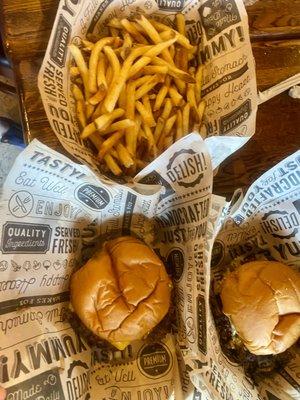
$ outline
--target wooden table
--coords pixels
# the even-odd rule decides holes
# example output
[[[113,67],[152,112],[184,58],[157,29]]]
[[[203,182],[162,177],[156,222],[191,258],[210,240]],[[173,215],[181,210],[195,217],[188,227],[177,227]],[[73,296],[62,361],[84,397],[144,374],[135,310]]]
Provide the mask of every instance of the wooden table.
[[[47,44],[58,5],[59,0],[0,0],[1,10],[1,23],[7,55],[11,59],[16,76],[24,130],[27,141],[37,138],[44,143],[63,152],[63,150],[51,129],[45,114],[37,86],[37,76]],[[223,163],[215,180],[215,193],[222,195],[230,196],[236,188],[241,187],[245,188],[261,174],[285,157],[300,148],[300,100],[291,99],[286,92],[259,106],[257,117],[257,128],[255,136],[241,149]],[[254,55],[256,61],[258,86],[259,90],[263,90],[300,71],[300,0],[260,0],[247,9]]]

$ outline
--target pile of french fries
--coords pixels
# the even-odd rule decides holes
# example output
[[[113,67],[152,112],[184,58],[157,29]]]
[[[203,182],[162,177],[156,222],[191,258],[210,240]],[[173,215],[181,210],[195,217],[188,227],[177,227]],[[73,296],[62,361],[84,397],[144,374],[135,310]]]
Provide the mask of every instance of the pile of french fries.
[[[112,19],[108,24],[110,37],[97,38],[90,34],[86,40],[82,40],[81,46],[70,45],[70,50],[75,62],[71,67],[72,90],[75,101],[78,120],[81,130],[81,138],[90,140],[98,153],[97,158],[115,175],[133,175],[154,159],[174,142],[192,131],[199,131],[205,108],[205,101],[201,99],[202,65],[197,65],[197,47],[192,45],[186,35],[185,19],[182,13],[175,16],[176,30],[155,20],[141,16],[132,21],[125,19]]]

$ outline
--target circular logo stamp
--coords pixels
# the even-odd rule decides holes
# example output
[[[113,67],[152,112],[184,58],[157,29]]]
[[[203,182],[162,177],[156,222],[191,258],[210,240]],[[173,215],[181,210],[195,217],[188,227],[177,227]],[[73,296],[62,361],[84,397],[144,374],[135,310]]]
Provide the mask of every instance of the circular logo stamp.
[[[147,344],[142,347],[138,355],[138,367],[142,374],[149,378],[156,379],[166,375],[171,369],[173,362],[172,356],[169,350],[166,346],[161,343],[153,343],[151,344]]]
[[[169,350],[166,346],[161,343],[156,343],[152,344],[147,344],[142,347],[138,355],[138,360],[137,364],[140,371],[143,375],[149,378],[154,379],[160,378],[166,375],[171,369],[173,361],[172,356]]]
[[[89,208],[93,210],[102,210],[108,205],[110,201],[110,197],[109,193],[105,188],[89,184],[84,184],[76,189],[75,196],[79,201]]]
[[[184,258],[183,253],[180,249],[176,248],[175,248],[168,254],[167,259],[167,265],[168,271],[172,277],[176,282],[179,282],[182,276],[184,268]]]
[[[18,191],[13,194],[9,201],[9,210],[11,214],[18,218],[21,218],[26,216],[32,211],[34,204],[34,200],[32,194],[27,191]]]
[[[213,247],[211,261],[211,266],[212,268],[218,266],[222,260],[224,256],[224,245],[222,241],[218,240],[216,240]]]

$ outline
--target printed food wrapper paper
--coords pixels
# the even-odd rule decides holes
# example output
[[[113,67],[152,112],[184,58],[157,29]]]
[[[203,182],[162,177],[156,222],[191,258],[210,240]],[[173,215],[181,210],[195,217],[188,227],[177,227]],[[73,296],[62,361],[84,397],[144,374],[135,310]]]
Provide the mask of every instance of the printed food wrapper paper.
[[[3,186],[1,199],[0,322],[0,384],[7,389],[7,400],[20,399],[86,399],[140,400],[157,399],[296,399],[299,392],[299,361],[296,352],[289,366],[257,388],[244,374],[242,368],[232,363],[222,354],[209,306],[210,275],[219,279],[230,260],[242,255],[247,256],[250,243],[255,254],[262,248],[265,254],[293,265],[297,263],[299,212],[299,153],[290,157],[261,177],[249,190],[244,199],[237,196],[234,203],[226,203],[225,199],[212,194],[212,164],[217,165],[217,160],[212,160],[206,145],[198,134],[191,134],[181,139],[139,174],[132,185],[121,185],[93,172],[86,166],[75,164],[67,158],[35,140],[18,157]],[[157,342],[135,342],[122,352],[109,350],[101,344],[91,347],[63,317],[69,305],[68,285],[71,274],[95,251],[95,246],[112,236],[133,233],[151,246],[160,255],[173,279],[177,322],[172,334]],[[272,233],[275,225],[266,219],[279,220],[275,237]]]
[[[250,44],[247,15],[242,0],[209,0],[205,1],[163,0],[84,0],[61,0],[59,6],[44,60],[38,78],[38,83],[45,110],[51,126],[64,148],[78,160],[97,170],[98,161],[87,143],[79,138],[79,130],[76,119],[74,98],[72,97],[69,70],[72,61],[68,45],[72,43],[80,44],[80,38],[85,38],[88,32],[103,36],[107,35],[107,22],[114,17],[120,18],[137,16],[143,13],[172,26],[176,12],[183,12],[186,18],[187,34],[193,44],[200,44],[199,61],[204,64],[202,95],[207,105],[201,132],[202,137],[219,137],[225,144],[222,155],[223,160],[244,144],[254,134],[257,107],[258,103],[254,61]],[[233,137],[235,141],[229,140]]]

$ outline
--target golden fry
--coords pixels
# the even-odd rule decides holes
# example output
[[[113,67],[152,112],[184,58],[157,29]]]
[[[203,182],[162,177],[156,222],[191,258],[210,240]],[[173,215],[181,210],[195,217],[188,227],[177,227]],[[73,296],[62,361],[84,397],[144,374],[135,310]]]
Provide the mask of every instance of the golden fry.
[[[103,53],[100,53],[99,56],[99,60],[97,68],[97,88],[102,87],[103,84],[106,89],[107,89],[107,83],[105,74],[106,72],[106,59]]]
[[[198,108],[198,115],[199,121],[200,127],[202,122],[206,106],[206,102],[207,101],[203,100],[199,103]]]
[[[195,85],[193,84],[188,84],[187,91],[187,101],[195,111],[197,111],[197,107],[195,95]]]
[[[126,31],[130,33],[135,40],[139,43],[146,44],[148,43],[146,39],[137,29],[135,25],[126,19],[125,18],[121,20],[121,24]]]
[[[109,27],[109,30],[112,37],[117,37],[118,35],[118,29],[113,27]]]
[[[128,128],[132,128],[131,129],[135,127],[135,123],[134,120],[131,120],[127,118],[113,123],[107,128],[104,130],[100,132],[101,136],[105,135],[112,132],[123,130]]]
[[[163,144],[162,150],[164,150],[168,148],[174,143],[174,139],[173,136],[169,136],[165,138]]]
[[[79,76],[80,74],[79,68],[74,66],[73,65],[70,69],[70,73],[71,77],[73,77],[74,78]]]
[[[112,27],[117,29],[121,29],[123,28],[121,22],[120,23],[119,19],[115,18],[113,18],[108,22],[107,26],[108,24],[108,27]]]
[[[88,101],[85,106],[86,112],[86,116],[89,121],[90,118],[93,114],[95,110],[95,106],[91,104]]]
[[[180,94],[183,96],[185,95],[186,87],[186,83],[180,79],[176,78],[174,78],[174,81],[177,88]]]
[[[135,88],[136,90],[135,83],[133,82],[129,82],[126,88],[126,117],[132,120],[134,119],[135,111]]]
[[[137,143],[138,136],[141,124],[141,119],[140,115],[137,115],[135,118],[135,126],[132,128],[126,130],[126,138],[125,136],[126,142],[126,147],[129,152],[132,156],[133,157],[135,157],[136,153]]]
[[[160,109],[163,102],[168,92],[169,88],[168,86],[164,85],[162,85],[156,97],[153,109],[156,111]]]
[[[72,88],[72,92],[75,100],[80,101],[84,101],[84,96],[81,89],[75,84],[73,84]]]
[[[122,174],[122,171],[117,163],[110,154],[106,154],[104,157],[104,161],[105,161],[107,166],[112,173],[116,176],[118,176]]]
[[[129,35],[126,31],[124,34],[124,41],[121,49],[120,54],[123,60],[125,60],[128,55],[129,52],[132,47],[133,44],[132,41],[130,34]]]
[[[116,150],[120,161],[126,168],[130,168],[134,163],[134,162],[130,154],[124,145],[120,143],[119,142],[116,146]]]
[[[163,131],[164,136],[168,136],[170,133],[176,120],[177,116],[176,114],[168,118],[168,119],[165,124],[164,129],[164,133]]]
[[[169,116],[171,112],[172,108],[172,103],[170,98],[167,98],[165,102],[164,108],[162,114],[161,112],[161,116],[164,120],[168,120],[167,119]]]
[[[136,101],[135,104],[135,106],[138,112],[140,113],[141,117],[145,124],[149,125],[149,127],[152,127],[156,125],[155,121],[153,117],[148,111],[145,107],[140,101]]]
[[[84,139],[93,134],[97,130],[96,126],[94,122],[91,123],[85,126],[81,134],[81,139]]]
[[[159,150],[163,150],[164,146],[164,142],[165,138],[169,136],[174,125],[177,117],[177,115],[176,114],[168,118],[168,119],[165,124],[164,127],[163,131],[158,141],[157,146]]]
[[[199,66],[196,72],[195,76],[196,80],[195,91],[196,101],[199,102],[201,98],[202,81],[203,79],[203,65],[199,65]]]
[[[89,98],[89,103],[93,105],[96,105],[102,101],[106,95],[107,91],[105,87],[103,86],[99,88],[96,94]]]
[[[124,134],[124,131],[119,131],[114,133],[111,136],[103,142],[101,147],[98,153],[98,158],[101,160],[110,150],[111,149],[117,144]]]
[[[76,108],[78,120],[82,129],[86,126],[86,121],[85,108],[84,101],[80,100],[79,99],[76,103]]]
[[[99,56],[103,48],[108,45],[113,43],[114,39],[113,37],[107,37],[101,39],[96,43],[94,44],[89,61],[89,90],[92,94],[97,92],[97,68],[99,60]]]
[[[83,39],[81,41],[84,47],[84,50],[92,51],[93,47],[94,47],[94,43],[90,41]]]
[[[155,65],[164,65],[168,67],[168,74],[176,78],[178,78],[186,82],[193,83],[195,83],[195,80],[191,75],[184,71],[180,69],[175,66],[169,64],[164,60],[158,57],[154,57],[151,62]]]
[[[147,94],[142,97],[142,102],[144,106],[152,117],[154,119],[151,106],[149,96],[148,94]]]
[[[121,108],[125,110],[126,108],[127,99],[126,96],[126,85],[124,85],[120,93],[120,95],[118,101],[118,107]]]
[[[145,47],[141,47],[133,49],[130,54],[124,62],[120,72],[119,77],[115,80],[111,86],[107,96],[104,101],[104,107],[107,112],[111,112],[114,108],[120,94],[126,82],[130,68],[133,63],[135,59],[147,51],[148,46]]]
[[[144,67],[143,72],[146,74],[166,74],[168,71],[168,67],[166,66],[162,66],[148,65]]]
[[[111,84],[113,76],[113,70],[111,66],[112,65],[109,65],[106,71],[106,75],[105,79],[106,77],[107,86],[109,86]]]
[[[181,105],[183,101],[183,97],[181,95],[177,90],[175,86],[170,86],[169,91],[168,90],[171,99],[173,103],[176,107]]]
[[[169,30],[166,30],[160,33],[160,36],[162,40],[168,40],[175,32],[177,35],[177,43],[186,49],[190,52],[196,51],[195,50],[196,47],[191,44],[190,45],[189,39],[184,36],[176,31],[169,28]]]
[[[189,133],[189,128],[190,110],[190,105],[188,102],[184,107],[182,113],[182,117],[183,123],[182,121],[183,130],[183,134],[184,136]]]
[[[89,136],[89,140],[91,141],[98,151],[99,151],[102,145],[103,141],[103,139],[96,133],[94,133]]]
[[[177,13],[175,19],[176,21],[177,31],[181,34],[185,36],[186,36],[185,18],[183,14],[179,13]]]
[[[148,149],[149,153],[152,153],[153,157],[156,157],[157,155],[157,148],[152,131],[150,126],[146,124],[144,124],[144,132],[146,136],[148,144]]]
[[[157,122],[154,133],[154,139],[156,143],[158,142],[163,130],[165,124],[165,120],[161,117],[159,117],[157,121]]]
[[[112,68],[113,72],[113,78],[114,80],[115,76],[119,75],[120,71],[120,63],[115,53],[112,49],[112,48],[108,46],[104,46],[103,49],[104,53],[105,53]]]
[[[158,44],[162,42],[162,40],[159,34],[154,27],[142,14],[141,17],[137,22],[141,25],[148,36],[149,36],[153,43]],[[172,64],[174,63],[173,58],[172,58],[168,49],[164,49],[161,53],[162,53],[162,57],[168,62]]]
[[[113,110],[111,113],[108,113],[104,114],[97,118],[94,122],[98,130],[104,130],[109,127],[107,126],[110,124],[116,119],[123,116],[125,112],[121,108]]]
[[[142,57],[142,58],[138,60],[135,64],[133,64],[129,72],[128,77],[130,78],[137,74],[140,71],[151,62],[151,58],[149,57]]]
[[[85,89],[85,93],[87,98],[89,98],[89,88],[88,84],[89,74],[88,68],[85,61],[83,56],[79,48],[72,44],[69,47],[71,53],[79,70]]]
[[[183,135],[183,121],[182,114],[181,110],[177,110],[176,127],[176,140],[180,139]]]
[[[141,98],[151,90],[155,87],[158,82],[158,78],[157,76],[153,76],[153,77],[150,81],[146,82],[141,86],[139,88],[135,93],[135,100],[139,100]]]

